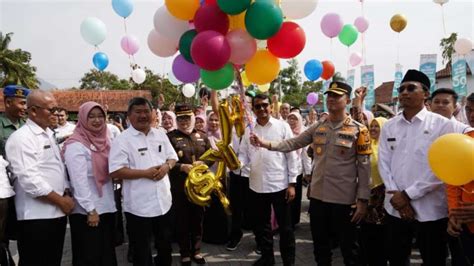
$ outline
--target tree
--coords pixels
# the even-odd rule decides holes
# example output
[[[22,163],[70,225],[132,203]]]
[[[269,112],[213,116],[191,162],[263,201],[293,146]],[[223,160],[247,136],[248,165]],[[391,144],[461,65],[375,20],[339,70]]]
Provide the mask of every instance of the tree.
[[[299,69],[297,60],[293,58],[293,59],[287,61],[289,66],[281,70],[278,76],[275,80],[271,82],[270,87],[270,93],[279,93],[280,91],[286,94],[290,94],[299,91],[301,87],[301,72]]]
[[[332,81],[345,82],[347,81],[345,79],[340,72],[335,72],[335,73],[332,78]]]
[[[454,52],[454,43],[456,42],[457,38],[457,33],[451,33],[451,35],[450,36],[446,38],[442,38],[440,42],[440,47],[442,50],[443,65],[446,62],[451,62],[452,56]]]
[[[18,49],[12,50],[8,48],[11,41],[11,37],[14,33],[8,33],[5,35],[0,31],[0,86],[3,87],[9,84],[18,84],[33,89],[38,87],[39,82],[36,77],[36,68],[30,64],[31,59],[31,55],[29,52]]]
[[[141,90],[150,90],[152,95],[153,101],[156,104],[158,100],[161,93],[164,97],[164,103],[159,103],[166,107],[171,103],[177,101],[181,95],[181,93],[176,86],[172,85],[167,78],[154,73],[152,70],[145,68],[146,78],[145,82],[141,84],[135,84],[130,78],[130,83],[133,84],[132,89]]]
[[[90,71],[84,74],[80,81],[80,89],[99,89],[122,90],[126,90],[131,88],[129,81],[124,79],[119,79],[117,75],[107,71],[99,71],[95,69],[91,69]]]

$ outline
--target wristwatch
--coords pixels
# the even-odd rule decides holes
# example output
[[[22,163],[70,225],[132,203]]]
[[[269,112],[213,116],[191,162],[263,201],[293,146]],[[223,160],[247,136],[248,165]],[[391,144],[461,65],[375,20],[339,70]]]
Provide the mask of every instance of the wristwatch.
[[[87,215],[93,215],[97,214],[96,210],[94,209],[91,211],[87,212]]]
[[[166,161],[165,163],[168,165],[170,171],[172,168],[173,168],[171,164],[170,163]]]

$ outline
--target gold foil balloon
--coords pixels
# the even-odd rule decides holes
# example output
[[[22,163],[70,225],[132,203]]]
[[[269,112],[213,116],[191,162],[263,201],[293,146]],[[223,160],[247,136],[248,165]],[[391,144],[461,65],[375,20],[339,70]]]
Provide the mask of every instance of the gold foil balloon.
[[[245,123],[244,118],[245,112],[244,107],[239,95],[233,95],[232,98],[232,114],[231,116],[236,133],[239,138],[243,136],[245,132]]]
[[[405,16],[401,14],[397,14],[393,16],[390,21],[390,26],[394,31],[399,33],[404,30],[407,25],[407,20]]]

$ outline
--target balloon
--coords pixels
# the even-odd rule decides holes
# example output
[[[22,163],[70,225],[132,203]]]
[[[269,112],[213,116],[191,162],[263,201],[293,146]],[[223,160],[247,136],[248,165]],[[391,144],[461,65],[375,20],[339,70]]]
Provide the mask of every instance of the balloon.
[[[282,0],[280,3],[283,13],[287,20],[288,19],[300,19],[306,17],[312,13],[316,8],[318,1],[319,0]]]
[[[351,65],[352,66],[354,67],[358,65],[362,62],[362,58],[361,54],[357,52],[353,52],[350,56],[349,61]]]
[[[307,103],[310,105],[314,105],[318,102],[318,98],[319,98],[318,94],[314,92],[310,92],[307,96]]]
[[[245,23],[245,19],[246,11],[243,12],[237,15],[229,15],[229,30],[239,29],[246,30]]]
[[[160,34],[153,29],[149,33],[147,41],[149,49],[156,55],[162,57],[169,57],[174,55],[177,51],[178,44],[176,40],[172,39],[171,39]]]
[[[361,16],[359,18],[358,16],[354,22],[354,25],[360,33],[364,33],[368,28],[369,26],[369,22],[365,17]]]
[[[199,0],[165,0],[165,4],[170,14],[171,14],[178,19],[187,21],[193,19],[196,12],[200,6],[200,4]]]
[[[139,68],[138,68],[132,71],[132,79],[135,83],[140,84],[142,84],[146,79],[146,75],[145,71]]]
[[[134,9],[132,0],[112,0],[112,6],[115,12],[120,16],[124,18],[126,18],[133,12],[133,8]]]
[[[140,44],[139,43],[138,39],[134,36],[130,35],[125,35],[121,40],[121,47],[124,52],[129,55],[134,55],[139,49]]]
[[[229,61],[235,64],[242,65],[246,63],[255,53],[257,49],[257,44],[255,40],[244,30],[240,29],[236,29],[229,32],[226,36],[226,38],[229,44],[231,49],[231,53]]]
[[[87,17],[81,24],[80,28],[81,34],[84,40],[90,44],[95,46],[100,44],[104,41],[106,37],[107,31],[105,24],[100,20],[98,18],[92,17]]]
[[[184,33],[181,37],[179,41],[179,50],[181,54],[188,62],[193,63],[194,63],[191,56],[191,45],[193,40],[197,34],[197,30],[192,29]]]
[[[93,59],[93,63],[96,68],[101,71],[105,69],[108,66],[109,62],[108,56],[104,53],[102,52],[98,52],[94,54]]]
[[[332,38],[338,36],[343,26],[343,22],[341,18],[338,14],[334,13],[327,13],[322,19],[320,25],[323,32],[327,37]]]
[[[172,39],[178,41],[183,33],[189,29],[189,24],[187,21],[183,21],[176,18],[171,15],[166,8],[167,7],[162,6],[155,12],[154,19],[154,26],[156,31],[167,38]]]
[[[270,87],[270,85],[268,82],[267,84],[259,85],[257,86],[258,90],[260,93],[264,93],[268,91]]]
[[[177,85],[181,85],[183,83],[178,80],[177,79],[174,75],[172,71],[171,70],[168,74],[168,79],[171,84],[177,86]]]
[[[347,46],[349,47],[350,46],[356,41],[358,36],[358,32],[356,28],[352,25],[350,24],[346,24],[342,29],[338,37],[341,42],[342,43]]]
[[[407,20],[406,17],[400,14],[397,14],[393,16],[390,21],[390,26],[392,29],[394,31],[399,33],[404,30],[407,24]]]
[[[434,3],[442,5],[450,1],[448,0],[433,0]]]
[[[297,24],[290,21],[288,21],[283,23],[279,31],[273,36],[267,40],[268,50],[274,55],[280,58],[286,58],[284,59],[292,58],[296,56],[304,49],[306,40],[305,33],[303,29]]]
[[[217,1],[215,0],[204,0],[204,3],[210,5],[217,5]]]
[[[195,89],[194,85],[187,83],[189,84],[185,84],[182,89],[182,92],[185,97],[189,98],[193,97],[195,93]]]
[[[203,83],[212,89],[217,90],[223,89],[229,87],[232,83],[234,79],[234,69],[232,65],[233,64],[227,63],[224,67],[218,70],[214,71],[208,71],[202,68],[200,72]]]
[[[461,55],[465,55],[471,52],[473,46],[471,41],[469,39],[465,38],[459,38],[455,41],[454,45],[454,49],[456,52],[457,53]]]
[[[243,86],[247,87],[251,84],[250,81],[249,81],[245,71],[244,70],[241,74],[242,84]]]
[[[230,46],[225,37],[221,34],[215,31],[205,31],[198,34],[194,39],[191,45],[191,55],[194,62],[199,66],[207,70],[217,70],[223,67],[229,60],[231,53]]]
[[[217,3],[220,9],[224,12],[231,15],[236,15],[244,11],[250,6],[251,2],[251,0],[230,0],[232,1],[226,0],[217,0]]]
[[[199,67],[196,65],[188,62],[182,55],[178,55],[174,60],[172,66],[172,70],[175,77],[180,81],[184,83],[189,83],[194,82],[198,80],[200,76]]]
[[[247,62],[246,67],[246,71],[245,71],[249,81],[256,84],[260,85],[264,84],[269,83],[275,79],[278,75],[280,68],[280,64],[278,58],[273,55],[268,51],[264,50],[259,50],[261,51],[257,51],[253,58]]]
[[[197,11],[194,18],[194,22],[195,28],[197,32],[201,32],[209,30],[213,30],[225,35],[229,29],[229,20],[228,15],[221,11],[217,5],[202,5]]]
[[[314,60],[310,60],[305,64],[304,68],[304,72],[306,76],[310,81],[314,81],[318,79],[321,75],[323,71],[323,66],[320,61],[313,59]]]
[[[328,80],[333,76],[335,72],[335,68],[332,62],[328,60],[324,61],[322,61],[323,71],[321,75],[321,76],[324,80]]]
[[[250,35],[257,39],[261,39],[261,40],[270,38],[278,32],[283,22],[283,17],[281,9],[277,5],[272,2],[259,1],[251,4],[251,6],[247,10],[245,17],[245,22],[246,28]]]
[[[447,184],[458,186],[466,184],[473,180],[474,180],[474,166],[473,162],[474,154],[474,139],[466,135],[452,133],[441,136],[432,143],[428,151],[428,162],[434,174],[441,180]]]

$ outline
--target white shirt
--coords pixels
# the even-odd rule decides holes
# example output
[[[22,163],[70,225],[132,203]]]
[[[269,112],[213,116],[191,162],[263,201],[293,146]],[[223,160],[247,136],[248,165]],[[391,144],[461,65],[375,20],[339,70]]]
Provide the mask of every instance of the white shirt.
[[[68,173],[70,179],[73,196],[76,203],[73,213],[87,214],[87,212],[90,212],[95,209],[99,214],[116,212],[112,179],[110,179],[102,187],[102,196],[100,198],[93,173],[90,149],[79,142],[75,142],[68,145],[64,155]]]
[[[243,135],[240,139],[237,135],[234,129],[232,136],[232,147],[237,156],[239,156],[239,148],[244,137]],[[234,174],[239,175],[243,177],[247,177],[248,178],[250,173],[250,169],[248,164],[245,164],[241,163],[241,168],[236,170],[232,171]]]
[[[43,219],[48,219],[61,217],[65,215],[58,206],[36,198],[47,195],[53,191],[62,196],[65,190],[68,186],[66,178],[66,171],[60,155],[59,148],[54,137],[52,130],[48,128],[44,130],[29,118],[25,125],[20,128],[13,133],[6,142],[6,152],[7,158],[10,163],[12,172],[16,178],[14,182],[14,186],[16,194],[15,199],[16,212],[18,220]]]
[[[66,122],[63,126],[59,125],[58,126],[55,130],[57,132],[56,134],[56,138],[65,138],[63,137],[72,135],[76,126],[76,125],[67,121]]]
[[[15,195],[15,193],[12,186],[11,186],[9,178],[6,170],[9,163],[2,158],[4,157],[0,155],[0,199],[4,199],[9,198]]]
[[[117,137],[121,133],[120,129],[116,126],[112,124],[106,123],[107,127],[109,136],[109,140],[111,141]]]
[[[131,126],[121,133],[112,143],[109,159],[109,173],[114,172],[125,167],[132,169],[146,169],[164,164],[169,159],[179,160],[166,134],[162,131],[155,128],[151,128],[147,135],[137,130]],[[136,179],[130,180],[124,179],[122,192],[123,194],[123,206],[124,212],[128,212],[141,217],[154,217],[165,214],[169,211],[172,202],[169,177],[167,175],[159,181],[155,181],[145,178]]]
[[[437,178],[433,174],[428,163],[428,150],[433,141],[445,134],[454,132],[453,124],[446,118],[442,116],[428,111],[424,108],[413,118],[411,122],[406,120],[402,113],[399,114],[385,124],[381,132],[379,148],[379,156],[378,165],[380,174],[386,187],[386,191],[394,190],[401,191],[405,191],[411,199],[411,204],[415,211],[417,220],[423,222],[436,220],[447,217],[447,203],[445,189],[445,185]],[[400,217],[399,212],[395,210],[390,203],[391,195],[386,193],[384,206],[388,213],[393,216]]]
[[[463,123],[459,121],[453,116],[452,116],[450,120],[453,124],[455,134],[456,133],[464,134],[469,132],[473,130],[474,130],[474,128],[471,128],[470,126]]]
[[[299,153],[298,155],[298,151],[295,151],[297,156],[297,170],[298,176],[302,174],[306,176],[309,175],[311,175],[312,169],[312,161],[310,157],[308,155],[308,147],[310,146],[307,146],[303,148],[302,147],[300,155]]]
[[[277,192],[288,188],[288,183],[296,183],[297,174],[297,157],[295,151],[285,153],[269,150],[251,145],[249,139],[250,131],[247,127],[239,149],[239,159],[243,165],[248,165],[250,169],[249,180],[249,185],[252,190],[258,193],[266,193]],[[279,141],[293,137],[292,131],[287,123],[271,117],[268,123],[264,127],[255,122],[254,133],[264,140]]]

